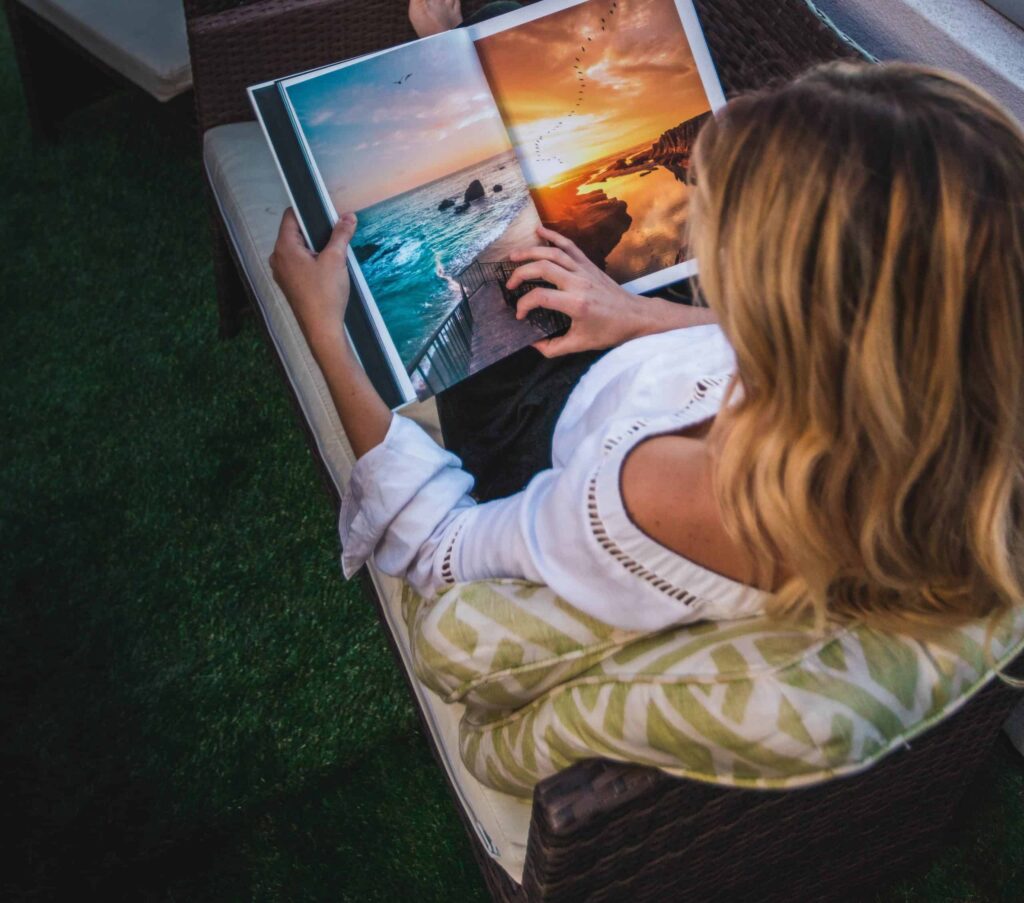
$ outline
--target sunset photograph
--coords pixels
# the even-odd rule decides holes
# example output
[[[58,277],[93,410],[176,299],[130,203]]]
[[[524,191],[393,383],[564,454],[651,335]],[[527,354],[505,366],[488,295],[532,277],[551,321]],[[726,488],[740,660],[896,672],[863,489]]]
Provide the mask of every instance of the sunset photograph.
[[[674,0],[590,0],[476,40],[478,56],[543,222],[571,239],[621,284],[685,261],[688,255],[683,243],[687,203],[686,179],[691,148],[701,124],[712,110]]]

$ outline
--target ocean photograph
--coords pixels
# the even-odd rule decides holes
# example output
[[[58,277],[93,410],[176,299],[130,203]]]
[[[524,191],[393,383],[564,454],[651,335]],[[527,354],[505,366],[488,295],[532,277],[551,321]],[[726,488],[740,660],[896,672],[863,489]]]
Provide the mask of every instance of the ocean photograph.
[[[503,237],[518,218],[530,220],[536,215],[512,149],[359,211],[359,227],[352,247],[403,361],[409,364],[424,347],[426,336],[432,335],[462,298],[457,276],[493,244]],[[472,185],[479,185],[481,194],[462,212],[457,212]]]
[[[688,260],[685,236],[688,196],[687,175],[692,145],[711,108],[674,0],[592,0],[477,40],[477,52],[543,223],[572,239],[596,263],[622,284]]]
[[[512,249],[534,245],[539,217],[467,32],[457,29],[367,59],[285,83],[285,90],[315,168],[337,213],[354,211],[359,219],[351,247],[387,334],[396,363],[407,374],[416,396],[423,399],[549,333],[536,320],[517,320],[498,266]]]

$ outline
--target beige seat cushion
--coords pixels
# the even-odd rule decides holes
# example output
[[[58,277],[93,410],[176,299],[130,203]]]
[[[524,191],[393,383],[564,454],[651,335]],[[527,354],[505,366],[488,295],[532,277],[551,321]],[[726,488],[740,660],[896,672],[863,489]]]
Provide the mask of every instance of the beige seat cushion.
[[[25,6],[49,22],[93,55],[159,100],[165,102],[190,89],[192,79],[182,0],[18,0]]]
[[[267,262],[288,199],[261,131],[256,123],[236,123],[212,129],[204,137],[204,161],[208,177],[237,253],[243,265],[267,328],[333,481],[340,488],[346,484],[354,460],[323,379],[285,299],[273,281]],[[459,752],[459,726],[464,706],[446,704],[414,678],[416,695],[454,788],[486,848],[515,881],[521,880],[530,811],[528,802],[483,787],[464,767]],[[407,672],[412,675],[412,651],[401,613],[402,583],[371,568],[370,572]],[[415,419],[440,441],[435,405],[432,401],[404,408],[403,413]]]

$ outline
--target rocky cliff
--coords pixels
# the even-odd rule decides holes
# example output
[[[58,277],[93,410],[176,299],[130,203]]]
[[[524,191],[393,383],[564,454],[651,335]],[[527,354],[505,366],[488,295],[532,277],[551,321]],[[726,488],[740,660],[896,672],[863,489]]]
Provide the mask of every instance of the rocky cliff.
[[[650,159],[670,170],[681,181],[686,179],[691,152],[701,127],[711,114],[707,113],[682,123],[664,132],[651,147]]]
[[[632,217],[628,214],[626,202],[615,198],[609,198],[604,191],[597,190],[584,194],[567,212],[569,217],[545,222],[547,226],[573,241],[587,257],[600,267],[604,269],[606,259],[632,223]]]

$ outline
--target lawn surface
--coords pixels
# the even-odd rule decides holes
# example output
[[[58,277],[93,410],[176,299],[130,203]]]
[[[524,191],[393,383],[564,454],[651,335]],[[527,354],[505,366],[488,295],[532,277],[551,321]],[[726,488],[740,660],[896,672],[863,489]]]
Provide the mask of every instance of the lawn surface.
[[[144,97],[124,92],[72,117],[58,146],[32,147],[7,32],[0,32],[0,223],[3,253],[0,404],[3,430],[0,482],[0,592],[4,821],[12,831],[0,880],[3,899],[292,900],[474,901],[486,898],[465,837],[370,604],[339,576],[334,517],[267,350],[252,324],[234,341],[219,342],[197,142],[183,121]],[[958,823],[954,845],[931,868],[879,896],[882,901],[1020,901],[1024,890],[1024,771],[1001,744]]]

